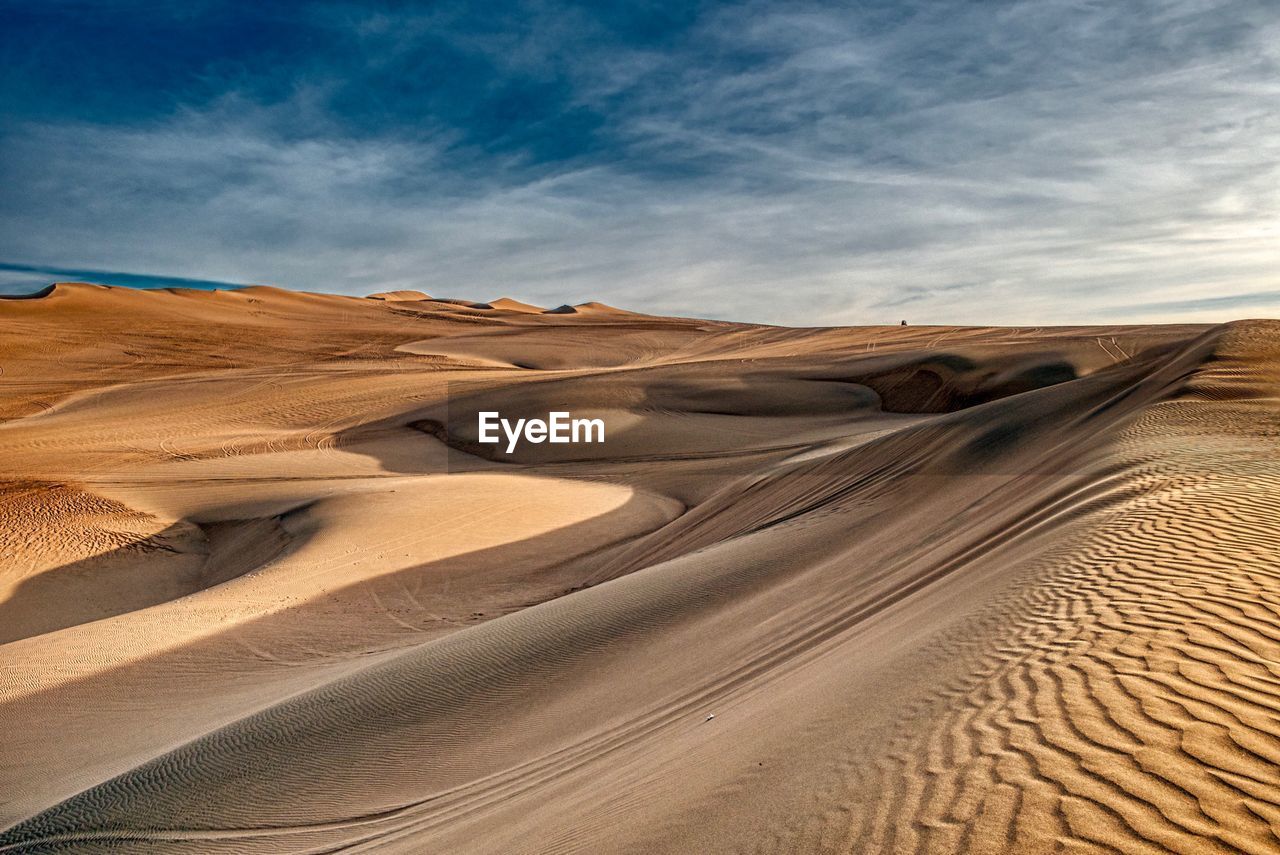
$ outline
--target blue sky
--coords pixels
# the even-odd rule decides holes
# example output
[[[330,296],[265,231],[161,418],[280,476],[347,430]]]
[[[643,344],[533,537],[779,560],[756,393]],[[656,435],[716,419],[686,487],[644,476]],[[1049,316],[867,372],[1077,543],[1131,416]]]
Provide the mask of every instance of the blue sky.
[[[401,287],[482,300],[507,295],[549,305],[595,299],[641,310],[789,324],[1146,322],[1280,315],[1280,7],[1270,0],[1022,0],[1015,2],[534,3],[20,2],[0,2],[0,291],[23,291],[65,277],[133,285],[255,283],[356,294]]]

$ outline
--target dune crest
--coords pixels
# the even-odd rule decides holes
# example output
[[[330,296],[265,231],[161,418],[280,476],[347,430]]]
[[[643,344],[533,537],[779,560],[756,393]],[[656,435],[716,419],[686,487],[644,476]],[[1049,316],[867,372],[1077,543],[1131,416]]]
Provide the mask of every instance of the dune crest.
[[[597,301],[590,301],[574,305],[576,311],[588,313],[617,314],[633,314],[627,310],[622,309]]]
[[[530,304],[515,300],[511,298],[502,297],[495,300],[488,301],[488,305],[492,308],[504,311],[527,313],[543,313],[547,311],[540,307]]]
[[[1019,329],[938,327],[780,328],[641,315],[587,302],[562,313],[504,299],[484,307],[392,292],[368,299],[251,288],[205,296],[60,285],[42,299],[1,302],[0,477],[0,725],[0,852],[89,851],[270,853],[357,850],[397,852],[1276,852],[1279,811],[1280,467],[1280,323]],[[603,444],[524,444],[508,455],[476,441],[477,410],[530,419],[564,409],[608,424]]]
[[[368,295],[368,299],[392,302],[410,302],[428,300],[433,299],[423,292],[415,290],[397,290],[393,291],[381,292]]]

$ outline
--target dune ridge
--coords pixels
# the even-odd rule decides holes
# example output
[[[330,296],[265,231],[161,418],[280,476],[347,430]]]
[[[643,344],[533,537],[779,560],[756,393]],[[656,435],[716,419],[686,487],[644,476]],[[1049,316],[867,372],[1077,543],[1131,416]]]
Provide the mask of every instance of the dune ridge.
[[[350,298],[255,288],[201,295],[60,286],[50,298],[1,304],[0,541],[15,558],[0,577],[0,613],[14,616],[0,645],[0,852],[128,851],[147,852],[1271,852],[1280,847],[1280,670],[1280,462],[1280,323],[1031,329],[894,327],[788,329],[639,315],[585,304],[560,315],[496,300],[493,311],[423,300]],[[509,457],[480,454],[469,418],[480,404],[519,416],[560,408],[601,415],[612,427],[603,447],[529,446]]]

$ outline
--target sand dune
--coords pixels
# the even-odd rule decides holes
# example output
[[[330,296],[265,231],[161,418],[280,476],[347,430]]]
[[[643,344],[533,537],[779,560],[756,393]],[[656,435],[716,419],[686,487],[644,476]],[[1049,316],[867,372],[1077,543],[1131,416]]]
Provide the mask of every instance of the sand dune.
[[[530,304],[515,300],[511,298],[502,297],[495,300],[488,301],[488,305],[492,308],[505,311],[535,314],[546,312],[543,308]]]
[[[1194,326],[1009,329],[902,327],[788,329],[631,314],[587,303],[566,314],[499,300],[490,309],[417,297],[351,298],[259,288],[213,293],[59,285],[38,298],[0,302],[0,759],[0,852],[922,852],[1272,852],[1280,850],[1280,321]],[[478,408],[531,418],[557,408],[604,418],[610,430],[602,445],[529,444],[508,455],[477,441]]]
[[[369,299],[381,300],[394,302],[398,301],[415,302],[433,299],[423,292],[415,290],[396,290],[394,291],[380,292],[369,295]]]

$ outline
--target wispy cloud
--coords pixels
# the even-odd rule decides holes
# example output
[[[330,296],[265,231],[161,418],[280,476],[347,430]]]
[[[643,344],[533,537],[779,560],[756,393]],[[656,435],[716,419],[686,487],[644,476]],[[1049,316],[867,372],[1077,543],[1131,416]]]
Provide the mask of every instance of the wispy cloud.
[[[1151,321],[1263,306],[1247,297],[1277,291],[1280,265],[1280,9],[1251,0],[1148,0],[1119,4],[1023,0],[1016,2],[867,3],[854,7],[765,3],[612,13],[566,4],[535,4],[492,20],[463,4],[411,15],[365,4],[315,5],[304,19],[321,46],[267,69],[247,56],[230,72],[212,62],[169,104],[119,119],[26,110],[0,138],[0,258],[358,293],[400,286],[484,298],[505,293],[548,304],[595,298],[643,309],[784,323]]]
[[[1115,307],[1120,311],[1127,313],[1174,313],[1181,314],[1225,310],[1233,312],[1261,308],[1274,310],[1280,306],[1280,290],[1232,294],[1221,296],[1136,304],[1129,306]]]

